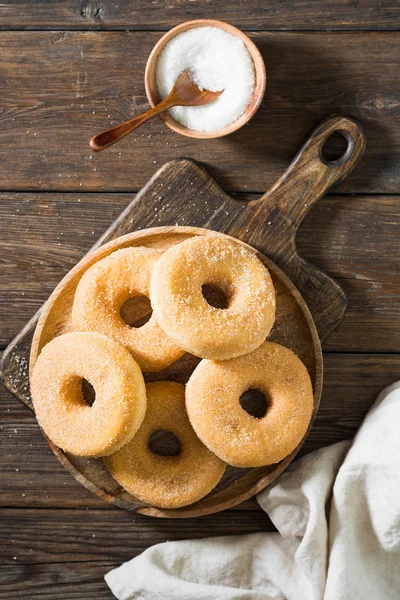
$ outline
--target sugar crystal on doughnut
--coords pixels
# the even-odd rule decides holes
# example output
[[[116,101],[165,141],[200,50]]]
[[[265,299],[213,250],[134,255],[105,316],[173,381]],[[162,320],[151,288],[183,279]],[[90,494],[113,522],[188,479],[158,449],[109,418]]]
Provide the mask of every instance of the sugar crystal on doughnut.
[[[223,360],[248,353],[262,343],[272,328],[275,315],[275,294],[271,278],[268,271],[254,253],[239,244],[221,236],[197,236],[169,249],[160,259],[154,267],[151,282],[151,296],[153,307],[157,320],[166,333],[182,347],[196,356]],[[228,296],[228,305],[226,309],[215,308],[208,303],[201,292],[204,284],[212,284],[223,289]]]
[[[289,349],[271,342],[266,342],[249,354],[226,361],[202,360],[190,377],[186,390],[186,403],[189,419],[198,436],[209,449],[229,464],[239,467],[254,467],[276,463],[283,459],[297,447],[306,433],[312,415],[313,405],[313,393],[311,381],[306,368],[299,358]],[[269,403],[264,417],[257,419],[247,413],[241,406],[239,400],[242,394],[248,389],[257,389],[263,392]]]
[[[111,337],[127,347],[143,371],[158,371],[168,366],[180,358],[185,353],[159,326],[154,315],[140,328],[132,327],[125,323],[121,315],[121,308],[128,299],[139,296],[149,297],[151,273],[154,265],[163,253],[154,249],[142,247],[130,247],[118,250],[97,262],[86,271],[79,282],[75,294],[72,313],[73,328],[77,331],[97,331]]]
[[[164,508],[175,508],[193,503],[209,493],[219,482],[225,470],[225,464],[206,448],[197,437],[190,424],[185,409],[185,393],[183,384],[167,381],[147,384],[148,409],[142,425],[133,440],[117,452],[106,459],[105,463],[114,478],[132,495],[145,502]],[[149,438],[153,432],[160,429],[172,432],[181,442],[181,451],[179,455],[164,456],[153,453],[149,447]]]
[[[97,333],[79,333],[73,332],[55,338],[43,348],[33,371],[31,382],[32,397],[36,415],[47,436],[58,446],[64,450],[80,456],[103,456],[113,452],[131,439],[136,432],[144,417],[146,406],[146,397],[143,377],[137,364],[126,349],[115,341]],[[96,398],[93,406],[86,405],[82,395],[81,386],[82,379],[86,379],[95,388]]]

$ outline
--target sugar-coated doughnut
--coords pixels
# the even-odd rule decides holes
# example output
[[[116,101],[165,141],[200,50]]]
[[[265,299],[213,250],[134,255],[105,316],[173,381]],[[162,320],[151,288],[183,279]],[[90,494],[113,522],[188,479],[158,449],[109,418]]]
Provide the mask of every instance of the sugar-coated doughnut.
[[[120,313],[121,308],[128,299],[137,296],[149,296],[151,271],[163,252],[157,250],[143,247],[131,247],[118,250],[91,266],[82,277],[77,287],[74,299],[72,315],[73,329],[79,331],[97,331],[115,339],[127,347],[143,371],[158,371],[170,365],[185,353],[172,339],[167,336],[157,323],[154,315],[140,328],[132,327],[125,323]]]
[[[146,408],[146,393],[144,380],[140,368],[127,349],[115,341],[99,333],[81,332],[72,332],[55,338],[44,347],[38,358],[30,381],[33,404],[38,422],[52,442],[64,450],[76,455],[97,457],[107,455],[115,451],[132,439],[144,419]],[[83,378],[93,386],[96,395],[93,405],[89,406],[84,400],[81,387]]]
[[[114,454],[105,459],[105,464],[118,483],[131,494],[142,501],[161,508],[176,508],[196,502],[212,490],[222,478],[226,465],[205,447],[196,436],[189,422],[185,408],[185,394],[183,385],[173,382],[163,381],[146,384],[148,407],[143,424],[131,442]],[[181,445],[181,453],[173,456],[165,456],[154,453],[149,447],[150,434],[159,430],[172,432],[178,439]]]
[[[221,236],[196,236],[172,247],[165,252],[153,269],[150,292],[153,309],[159,324],[168,335],[182,348],[199,357],[220,360],[224,360],[245,354],[253,350],[263,342],[271,330],[275,316],[275,294],[272,281],[267,269],[257,257],[255,253],[235,242]],[[228,302],[227,308],[216,308],[208,303],[203,294],[204,285],[212,285],[223,290]]]
[[[313,393],[311,381],[305,365],[291,350],[275,343],[266,342],[250,354],[237,358],[221,362],[206,360],[201,361],[190,378],[186,388],[186,407],[191,424],[199,437],[208,448],[228,464],[239,467],[255,467],[277,463],[292,452],[302,440],[307,431],[313,411]],[[259,389],[267,398],[267,410],[264,416],[258,419],[247,413],[240,404],[240,397],[246,390]]]

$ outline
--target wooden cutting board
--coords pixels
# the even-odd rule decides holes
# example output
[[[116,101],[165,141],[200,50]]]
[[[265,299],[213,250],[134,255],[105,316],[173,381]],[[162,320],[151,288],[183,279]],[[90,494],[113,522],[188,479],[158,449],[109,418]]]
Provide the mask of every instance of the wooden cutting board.
[[[166,247],[190,235],[205,235],[207,231],[192,228],[204,228],[233,236],[257,249],[260,257],[270,269],[278,292],[278,318],[273,338],[297,351],[308,367],[314,386],[314,417],[317,410],[322,387],[322,364],[319,341],[327,338],[343,317],[346,306],[345,294],[335,281],[299,256],[296,251],[295,236],[299,224],[312,205],[335,183],[347,175],[365,150],[365,138],[358,124],[342,116],[332,116],[315,130],[280,180],[260,200],[247,202],[231,198],[216,183],[201,166],[188,159],[175,160],[165,164],[153,177],[99,240],[93,249],[103,247],[84,259],[63,280],[45,307],[35,338],[32,353],[34,359],[46,340],[43,335],[52,337],[68,329],[68,315],[76,282],[90,264],[121,245],[141,244]],[[99,496],[121,507],[156,516],[187,517],[215,512],[239,503],[265,487],[291,462],[299,448],[280,464],[258,469],[229,469],[221,485],[207,497],[191,507],[177,510],[161,510],[143,505],[120,488],[104,468],[101,460],[72,458],[50,443],[53,451],[74,477]],[[29,408],[33,410],[29,392],[28,366],[33,334],[41,311],[38,312],[3,353],[1,379],[6,387]],[[347,149],[338,160],[329,162],[324,159],[322,149],[327,139],[338,131],[347,139]],[[191,367],[191,359],[185,358],[160,377],[186,380]],[[65,314],[56,326],[51,323],[54,313],[60,319],[60,305]],[[162,228],[141,232],[148,228]]]

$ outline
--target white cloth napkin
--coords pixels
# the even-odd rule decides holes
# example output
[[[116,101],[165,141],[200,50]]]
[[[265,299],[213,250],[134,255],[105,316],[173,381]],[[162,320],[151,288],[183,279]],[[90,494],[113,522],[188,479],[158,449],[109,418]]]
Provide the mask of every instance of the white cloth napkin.
[[[357,600],[400,600],[400,381],[382,392],[366,417],[353,442],[345,441],[317,451],[297,461],[271,486],[258,496],[258,501],[276,526],[278,532],[163,543],[150,548],[137,557],[107,574],[105,580],[118,600]]]

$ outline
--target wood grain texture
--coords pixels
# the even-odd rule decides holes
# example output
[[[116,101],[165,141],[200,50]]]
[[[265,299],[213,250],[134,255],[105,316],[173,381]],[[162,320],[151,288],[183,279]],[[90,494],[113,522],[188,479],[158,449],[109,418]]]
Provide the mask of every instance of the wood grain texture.
[[[132,515],[115,509],[98,510],[108,505],[97,500],[97,509],[92,496],[74,482],[62,467],[48,451],[34,418],[14,397],[0,388],[0,413],[3,427],[2,438],[6,443],[2,457],[8,457],[8,462],[2,463],[0,480],[3,486],[0,495],[3,507],[0,513],[0,538],[4,541],[1,549],[0,598],[8,599],[31,593],[33,597],[52,599],[57,589],[57,598],[68,600],[90,598],[95,592],[101,598],[109,598],[103,579],[104,573],[153,544],[168,540],[270,530],[271,523],[255,504],[246,507],[245,511],[235,510],[191,521],[160,521]],[[304,449],[310,450],[351,436],[381,389],[398,378],[400,373],[400,357],[382,356],[376,357],[327,354],[325,358],[325,387],[318,419]],[[54,537],[54,530],[58,530],[58,541]],[[84,510],[85,505],[93,507],[90,511]],[[25,459],[21,464],[21,454]]]
[[[190,156],[204,162],[226,190],[265,192],[282,173],[313,128],[326,116],[333,113],[351,114],[363,124],[368,141],[368,148],[362,162],[338,188],[341,192],[396,193],[400,191],[400,128],[397,80],[400,63],[400,33],[255,33],[250,36],[258,46],[266,63],[268,84],[265,98],[257,114],[246,127],[226,138],[197,142],[171,132],[160,120],[149,122],[146,128],[105,152],[90,159],[89,140],[95,134],[142,111],[147,105],[144,89],[144,69],[150,51],[161,35],[154,32],[116,32],[90,33],[68,32],[1,32],[0,36],[2,81],[0,150],[3,189],[16,190],[134,191],[143,186],[158,165],[167,157]]]
[[[42,348],[55,337],[71,330],[71,315],[73,299],[78,282],[89,267],[118,249],[132,245],[142,245],[164,249],[193,235],[210,235],[209,229],[232,235],[243,243],[247,239],[259,252],[258,256],[268,268],[272,276],[277,298],[277,313],[271,339],[292,349],[304,362],[310,375],[314,393],[314,405],[310,428],[318,410],[322,386],[322,361],[320,343],[342,320],[346,305],[346,299],[340,287],[328,276],[298,256],[294,239],[300,222],[313,204],[337,181],[344,178],[354,167],[364,152],[365,142],[363,132],[354,121],[336,115],[326,120],[314,131],[279,181],[260,200],[244,204],[226,195],[200,166],[188,160],[173,161],[166,164],[158,171],[97,243],[97,250],[88,254],[67,275],[57,287],[43,308],[37,324],[32,320],[4,352],[1,377],[4,384],[28,406],[32,406],[27,396],[28,382],[26,368],[29,350],[30,374]],[[120,507],[154,516],[184,518],[209,514],[233,507],[265,488],[289,465],[304,442],[305,436],[295,450],[278,464],[250,470],[227,469],[222,481],[209,495],[193,505],[175,510],[162,510],[144,505],[120,488],[109,475],[101,460],[87,460],[68,455],[49,440],[50,447],[59,459],[77,480],[100,497]],[[328,163],[322,156],[323,143],[339,130],[346,138],[348,146],[342,158]],[[172,225],[175,211],[185,216],[197,228]],[[163,213],[160,203],[162,197],[171,210]],[[163,226],[153,228],[154,214]],[[186,381],[194,367],[182,371]],[[170,379],[170,372],[163,372],[162,379]],[[206,224],[208,229],[198,229]],[[284,273],[276,265],[282,265]],[[36,324],[33,340],[32,331]]]
[[[264,192],[287,166],[297,148],[321,118],[334,112],[349,113],[363,122],[370,145],[362,163],[337,190],[359,195],[326,197],[305,218],[296,237],[300,254],[336,278],[345,290],[350,303],[345,318],[326,344],[325,349],[350,352],[400,352],[400,306],[399,197],[386,195],[399,193],[400,135],[398,113],[399,33],[314,33],[252,34],[267,63],[268,83],[265,101],[252,123],[236,135],[217,143],[195,144],[169,132],[161,123],[154,122],[135,140],[127,140],[103,161],[89,158],[88,139],[112,121],[121,121],[146,108],[143,79],[145,60],[161,33],[126,34],[125,29],[165,30],[186,19],[207,16],[224,19],[247,30],[399,29],[399,6],[387,0],[338,1],[284,0],[250,0],[241,4],[210,0],[199,2],[165,1],[63,0],[7,0],[0,5],[0,29],[122,29],[122,33],[0,33],[2,92],[0,101],[2,189],[15,191],[0,194],[0,347],[4,347],[41,304],[64,274],[79,260],[164,159],[185,155],[205,162],[227,190]],[[0,560],[0,600],[33,598],[67,600],[112,599],[102,576],[122,561],[99,558],[88,528],[78,533],[91,511],[81,510],[73,521],[70,508],[101,508],[89,522],[106,547],[116,544],[122,521],[105,536],[108,512],[115,512],[75,482],[50,453],[32,415],[0,385],[0,501],[3,507],[0,514],[2,552],[7,553],[7,564]],[[304,451],[351,435],[381,388],[400,377],[399,356],[337,355],[325,355],[325,387],[319,414]],[[145,538],[140,536],[141,523],[124,524],[131,537],[123,537],[129,559],[131,546],[144,548],[167,536],[166,528],[160,534],[145,526]],[[256,505],[239,507],[252,513],[240,532],[253,531]],[[215,533],[202,519],[197,519],[195,537]],[[235,531],[230,510],[218,516],[231,526],[218,526],[216,531]],[[68,562],[74,544],[91,562]],[[175,521],[176,535],[184,539],[194,533],[184,523]],[[49,543],[57,530],[59,549]],[[50,559],[60,562],[42,562],[47,552]],[[253,200],[256,196],[245,194],[239,197]],[[122,194],[104,194],[105,189]]]
[[[324,345],[325,349],[333,351],[382,352],[400,352],[400,330],[392,325],[400,320],[400,242],[398,232],[400,224],[400,198],[395,196],[329,196],[320,201],[306,216],[300,227],[296,238],[300,254],[336,279],[345,290],[348,300],[348,308],[343,321]],[[0,290],[0,347],[5,347],[41,305],[64,275],[86,253],[96,240],[132,199],[132,194],[91,194],[1,193],[0,198],[0,221],[3,225],[0,240],[1,285]],[[258,196],[241,194],[242,201],[255,200]]]
[[[111,510],[107,511],[94,509],[87,511],[83,509],[26,509],[22,512],[18,509],[2,509],[2,518],[0,524],[0,535],[5,544],[0,549],[0,564],[14,564],[13,556],[17,557],[18,564],[67,562],[72,563],[87,562],[122,562],[130,559],[147,548],[150,538],[153,544],[185,538],[192,539],[211,536],[261,532],[275,529],[264,511],[230,511],[229,518],[224,518],[221,514],[195,519],[184,520],[185,528],[178,527],[175,520],[170,519],[158,520],[120,510]],[[55,532],[62,528],[62,546]],[[12,539],[12,553],[10,553],[10,543]]]
[[[348,298],[348,309],[341,325],[334,331],[325,344],[325,350],[337,350],[342,348],[351,351],[400,352],[400,338],[397,325],[400,321],[400,238],[399,232],[400,222],[400,198],[383,196],[356,198],[347,196],[335,199],[322,205],[322,209],[318,216],[311,211],[306,224],[301,224],[297,239],[299,252],[335,278],[343,288]]]
[[[366,142],[362,129],[356,122],[340,116],[332,116],[323,122],[313,132],[280,179],[258,200],[246,204],[230,230],[232,234],[268,254],[273,249],[273,259],[295,283],[303,296],[314,319],[321,341],[327,339],[342,319],[346,310],[347,300],[343,291],[337,283],[323,271],[317,270],[308,262],[298,255],[295,238],[298,228],[304,217],[316,202],[338,181],[343,180],[353,169],[364,154]],[[326,141],[339,132],[345,137],[347,146],[342,156],[335,161],[327,161],[323,156],[323,149]]]
[[[114,510],[78,484],[56,459],[44,439],[33,414],[0,385],[1,456],[0,471],[0,504],[4,507],[55,507],[62,508],[93,507]],[[324,387],[318,416],[301,452],[301,455],[328,444],[352,437],[364,416],[382,388],[396,381],[400,376],[400,355],[380,355],[324,354]],[[242,508],[256,509],[255,500],[249,503],[245,503]],[[175,526],[183,533],[185,524],[178,521]],[[204,520],[199,519],[199,528]]]
[[[225,20],[241,28],[264,30],[288,29],[301,30],[311,30],[326,29],[330,30],[369,29],[393,30],[399,28],[399,8],[395,2],[367,0],[360,2],[327,0],[317,6],[314,0],[303,0],[299,3],[288,0],[248,0],[240,5],[239,10],[237,3],[220,0],[203,0],[199,2],[188,2],[180,0],[170,0],[167,5],[164,0],[136,0],[129,2],[117,2],[113,0],[50,0],[43,2],[36,0],[6,0],[2,5],[0,16],[0,27],[7,29],[121,29],[151,29],[166,30],[182,21],[203,17]]]
[[[0,600],[19,600],[27,598],[31,600],[55,600],[93,600],[115,600],[114,596],[109,589],[104,580],[105,573],[118,566],[119,563],[101,562],[69,563],[65,562],[44,564],[18,564],[18,560],[14,560],[14,564],[0,565]]]
[[[163,165],[97,243],[98,249],[88,254],[67,275],[57,287],[43,308],[37,324],[33,319],[6,350],[2,362],[2,382],[28,406],[33,408],[28,395],[27,362],[31,373],[41,349],[56,336],[71,330],[71,310],[76,287],[84,272],[92,265],[117,249],[133,245],[143,245],[165,249],[193,235],[209,235],[211,230],[231,234],[243,242],[247,239],[259,252],[259,257],[270,270],[277,296],[277,315],[271,339],[291,348],[303,361],[309,371],[314,391],[313,419],[317,413],[322,386],[322,361],[319,337],[325,339],[342,319],[346,305],[346,299],[340,287],[328,276],[298,257],[294,238],[299,224],[312,205],[337,181],[344,178],[354,167],[364,152],[365,142],[362,130],[354,121],[336,115],[323,122],[311,135],[284,174],[271,190],[257,201],[244,203],[227,196],[200,166],[188,160],[172,161]],[[155,516],[185,518],[213,513],[232,507],[249,498],[269,484],[288,466],[302,445],[304,438],[294,451],[277,465],[243,471],[229,468],[218,486],[205,498],[191,506],[172,511],[145,506],[120,488],[105,470],[103,461],[82,459],[65,454],[49,440],[50,447],[62,463],[81,484],[109,502],[124,508]],[[346,138],[348,146],[342,158],[328,163],[322,156],[322,147],[335,131],[340,131]],[[197,228],[173,225],[175,212]],[[186,380],[193,368],[184,368],[178,375]],[[160,204],[161,198],[170,209],[165,212]],[[171,375],[167,369],[160,377],[170,379]],[[154,218],[163,226],[154,228]],[[298,284],[302,297],[292,284]],[[275,264],[285,269],[283,273]],[[208,229],[198,229],[206,225]]]
[[[140,218],[144,207],[152,212],[154,198],[162,189],[167,190],[173,182],[181,189],[181,208],[192,201],[192,219],[197,207],[190,194],[196,194],[197,185],[207,185],[208,175],[191,162],[169,163],[136,198],[134,206],[127,208],[122,218],[126,224],[118,226],[119,220],[109,229],[111,241],[85,256],[67,275],[57,287],[43,308],[32,341],[30,332],[10,349],[5,350],[1,377],[10,390],[29,406],[26,396],[27,379],[23,385],[23,394],[20,393],[21,383],[16,384],[21,368],[21,363],[26,361],[30,349],[29,369],[31,374],[42,348],[55,337],[71,330],[71,316],[73,300],[77,284],[88,268],[114,251],[125,247],[138,246],[166,249],[194,235],[216,235],[208,230],[188,227],[162,227],[147,229],[112,239],[116,230],[120,227],[120,234],[130,230],[129,222],[135,230],[135,220]],[[173,510],[161,510],[144,504],[122,489],[108,473],[102,460],[75,457],[64,452],[49,440],[50,447],[62,463],[80,483],[107,501],[123,508],[159,517],[184,518],[209,514],[230,508],[249,498],[272,482],[291,462],[303,443],[305,436],[294,451],[277,464],[255,469],[236,469],[228,467],[219,485],[204,498],[192,505]],[[299,356],[308,369],[314,392],[313,420],[318,410],[322,384],[322,361],[320,343],[317,332],[306,304],[291,282],[271,261],[259,253],[259,257],[269,269],[275,289],[277,302],[276,320],[270,339],[287,346]],[[178,379],[186,382],[198,361],[182,360],[161,372],[145,376],[145,381]],[[227,197],[226,202],[218,189],[210,182],[207,198],[210,208],[210,220],[215,217],[212,207],[217,201],[225,210],[233,200]],[[332,281],[332,315],[336,315],[334,308],[336,288]],[[308,265],[308,279],[313,282],[314,276],[313,267]],[[167,199],[172,202],[174,194],[171,188],[171,197],[165,191]],[[217,226],[223,230],[224,224],[223,219]],[[316,315],[320,307],[315,303]],[[340,320],[342,315],[340,310],[337,316]]]
[[[3,447],[0,477],[1,486],[0,497],[3,507],[0,512],[1,565],[0,572],[0,598],[6,600],[25,597],[53,600],[55,592],[60,600],[85,600],[89,598],[112,598],[103,580],[104,573],[155,543],[168,540],[213,535],[257,532],[272,529],[269,520],[254,503],[215,515],[191,521],[161,521],[133,515],[114,509],[98,510],[108,506],[87,492],[72,479],[49,451],[32,414],[0,386],[0,411]],[[400,374],[400,356],[382,356],[327,354],[325,358],[325,386],[318,418],[304,448],[305,452],[352,436],[370,406],[381,389],[398,378]],[[54,536],[54,531],[58,531],[58,540]],[[92,510],[83,510],[90,506]]]
[[[189,160],[172,161],[163,165],[96,244],[103,244],[137,230],[157,226],[193,225],[232,235],[236,238],[251,245],[274,262],[295,284],[306,302],[322,340],[327,338],[343,317],[346,305],[346,299],[342,290],[331,278],[297,255],[295,236],[299,225],[309,210],[335,183],[348,175],[363,155],[365,148],[365,138],[358,124],[352,120],[339,116],[334,116],[323,121],[307,140],[283,175],[268,192],[259,199],[248,203],[233,199],[222,191],[203,168]],[[347,139],[347,149],[341,158],[335,161],[327,161],[321,156],[324,143],[336,132],[341,132]],[[298,305],[302,303],[302,298],[297,298]]]

